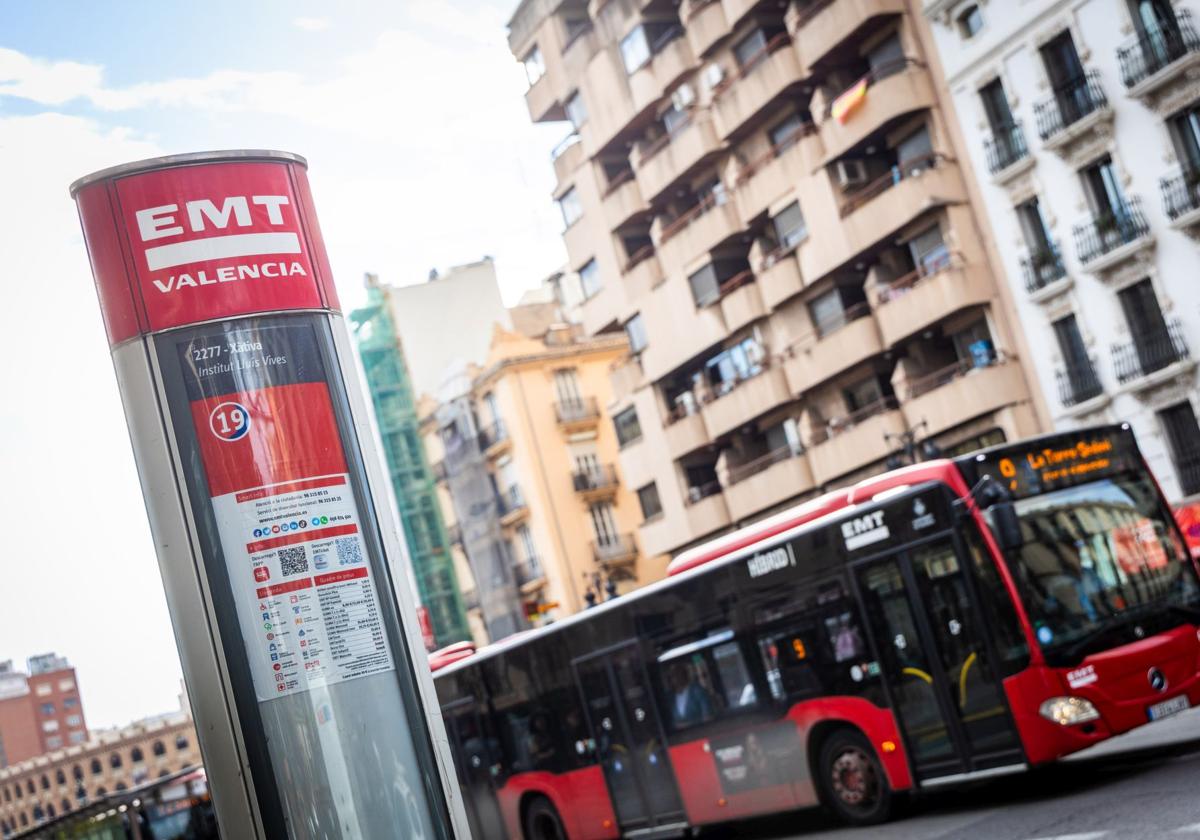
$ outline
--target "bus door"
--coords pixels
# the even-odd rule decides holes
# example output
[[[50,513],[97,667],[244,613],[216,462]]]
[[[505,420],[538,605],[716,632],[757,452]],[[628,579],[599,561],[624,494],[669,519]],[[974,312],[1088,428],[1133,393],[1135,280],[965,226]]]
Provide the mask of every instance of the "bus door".
[[[441,708],[451,746],[472,838],[484,840],[505,840],[504,822],[498,804],[492,777],[495,742],[489,744],[489,737],[477,698],[465,697]]]
[[[968,566],[952,535],[948,534],[886,556],[867,560],[854,566],[854,575],[892,699],[909,751],[910,763],[919,781],[1019,764],[1024,758],[994,664],[996,659],[980,619],[982,611],[966,571]]]
[[[663,728],[638,646],[632,642],[618,648],[575,659],[572,664],[598,758],[610,791],[617,820],[623,832],[657,829],[680,825],[685,818],[669,757]]]

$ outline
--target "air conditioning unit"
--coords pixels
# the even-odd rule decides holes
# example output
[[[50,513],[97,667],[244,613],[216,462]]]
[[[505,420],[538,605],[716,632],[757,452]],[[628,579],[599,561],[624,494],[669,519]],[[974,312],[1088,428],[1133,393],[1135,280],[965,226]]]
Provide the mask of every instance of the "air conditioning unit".
[[[867,169],[864,161],[855,159],[837,160],[836,167],[836,179],[839,186],[844,189],[862,185],[867,182]]]
[[[707,88],[711,91],[721,84],[725,77],[725,72],[723,67],[718,63],[715,62],[708,65],[703,72],[703,80]]]
[[[690,108],[695,103],[695,92],[689,84],[684,83],[672,93],[671,98],[672,104],[677,110],[684,111]]]

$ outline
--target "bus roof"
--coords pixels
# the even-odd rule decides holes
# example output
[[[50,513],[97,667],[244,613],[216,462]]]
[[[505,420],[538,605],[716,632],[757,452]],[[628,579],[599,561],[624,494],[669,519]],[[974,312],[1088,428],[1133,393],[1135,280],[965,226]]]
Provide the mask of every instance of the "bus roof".
[[[672,560],[667,569],[668,576],[673,576],[777,535],[803,524],[816,521],[854,506],[870,501],[882,493],[930,481],[946,481],[951,473],[956,474],[952,460],[938,459],[900,468],[859,482],[849,487],[831,491],[799,505],[683,552]]]

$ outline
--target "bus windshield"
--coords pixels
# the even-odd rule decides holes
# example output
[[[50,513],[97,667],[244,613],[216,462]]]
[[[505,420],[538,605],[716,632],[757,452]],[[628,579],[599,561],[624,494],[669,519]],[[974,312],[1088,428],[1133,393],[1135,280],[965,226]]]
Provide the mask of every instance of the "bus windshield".
[[[1050,665],[1073,665],[1087,654],[1200,619],[1200,589],[1193,566],[1166,513],[1150,476],[1130,472],[1016,501],[1024,542],[1021,548],[1008,552],[1008,561],[1018,581],[1035,633]]]

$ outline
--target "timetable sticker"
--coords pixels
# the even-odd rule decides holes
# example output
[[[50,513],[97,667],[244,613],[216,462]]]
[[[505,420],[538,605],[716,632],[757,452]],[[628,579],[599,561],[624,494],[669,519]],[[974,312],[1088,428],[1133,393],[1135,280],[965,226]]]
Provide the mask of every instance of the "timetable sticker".
[[[256,693],[260,702],[394,669],[394,662],[386,635],[354,493],[312,328],[305,325],[279,325],[218,331],[180,345],[194,425]]]

